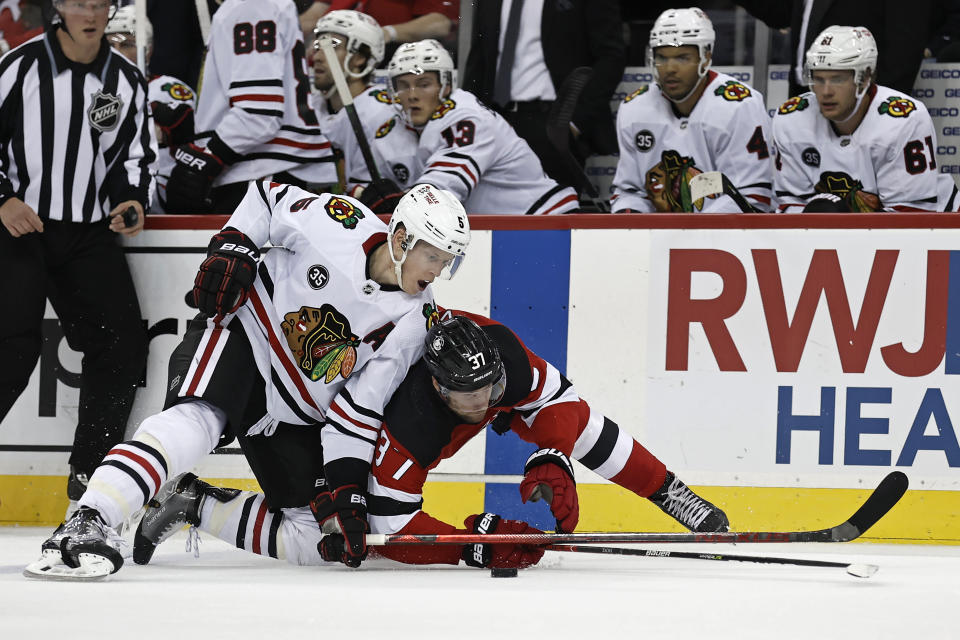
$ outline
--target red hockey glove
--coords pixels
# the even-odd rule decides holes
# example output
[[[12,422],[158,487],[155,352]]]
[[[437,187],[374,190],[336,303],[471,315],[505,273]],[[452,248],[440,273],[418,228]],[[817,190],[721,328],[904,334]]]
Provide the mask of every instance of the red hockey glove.
[[[260,256],[258,249],[251,239],[238,230],[228,227],[213,237],[208,247],[208,257],[201,265],[195,279],[194,288],[186,297],[187,304],[212,317],[217,315],[232,313],[245,303],[256,276],[258,263]]]
[[[207,212],[211,209],[210,194],[213,182],[224,169],[224,162],[216,156],[192,143],[188,143],[175,149],[173,153],[175,164],[168,181],[166,195],[166,211],[181,213]]]
[[[310,502],[310,507],[322,531],[327,533],[318,544],[318,550],[323,560],[331,562],[341,562],[350,567],[358,567],[367,556],[366,535],[369,531],[365,493],[356,485],[346,485],[332,492],[326,491],[321,493]]]
[[[388,179],[380,179],[365,186],[358,199],[375,213],[379,213],[392,214],[397,204],[404,194],[403,190],[394,182]]]
[[[549,448],[536,451],[528,459],[525,465],[524,478],[519,487],[522,502],[545,500],[549,502],[551,511],[557,521],[557,532],[572,533],[578,524],[579,516],[579,504],[573,470],[570,460],[564,453],[556,449]]]
[[[525,568],[536,564],[543,557],[544,549],[536,545],[476,543],[464,546],[461,559],[469,566],[480,568]],[[534,534],[543,532],[521,521],[501,519],[498,515],[487,513],[469,516],[464,522],[468,531],[477,534]]]

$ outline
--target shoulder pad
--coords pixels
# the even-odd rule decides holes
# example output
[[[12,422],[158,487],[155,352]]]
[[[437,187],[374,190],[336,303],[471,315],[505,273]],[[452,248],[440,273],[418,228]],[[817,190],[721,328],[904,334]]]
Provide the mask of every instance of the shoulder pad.
[[[784,115],[803,110],[809,107],[809,101],[806,97],[802,96],[793,96],[786,101],[778,108],[777,113],[781,115]]]
[[[907,98],[899,96],[889,96],[885,101],[878,106],[878,113],[882,115],[886,115],[897,118],[905,118],[917,109],[916,104],[911,100]]]
[[[441,118],[456,108],[456,102],[448,97],[440,104],[430,118],[432,120],[436,120]]]
[[[393,104],[388,91],[383,89],[374,89],[367,94],[380,102],[386,104]]]
[[[732,102],[740,102],[752,95],[752,91],[747,85],[735,80],[728,80],[722,85],[717,87],[714,91],[714,95],[722,97],[724,100]]]
[[[625,97],[623,101],[625,103],[629,102],[635,98],[645,93],[649,90],[649,85],[645,84],[640,87],[636,90]]]
[[[384,137],[392,131],[396,124],[397,119],[398,118],[394,117],[379,126],[375,133],[375,138],[379,139]]]

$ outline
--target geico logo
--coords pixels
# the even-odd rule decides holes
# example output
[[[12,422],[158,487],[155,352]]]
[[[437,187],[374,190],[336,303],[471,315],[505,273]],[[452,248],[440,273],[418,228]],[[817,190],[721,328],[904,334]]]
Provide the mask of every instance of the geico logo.
[[[937,146],[937,155],[956,155],[958,149],[954,146]]]
[[[930,69],[930,70],[921,70],[921,78],[960,78],[960,69]]]
[[[941,165],[941,173],[956,174],[960,174],[960,165]]]
[[[948,88],[945,91],[945,97],[960,97],[960,89]]]
[[[616,167],[588,167],[586,171],[588,176],[610,176],[616,174]]]
[[[913,96],[919,98],[929,98],[934,97],[935,93],[933,89],[927,88],[915,88],[913,92]]]
[[[956,107],[951,107],[947,108],[929,108],[928,111],[931,117],[955,117],[960,116],[960,110]]]
[[[622,82],[644,82],[648,83],[652,81],[653,77],[651,73],[647,72],[640,73],[624,73],[622,77]]]
[[[727,75],[729,75],[740,81],[750,83],[752,75],[750,72],[731,72]]]
[[[944,127],[942,130],[942,135],[947,136],[960,136],[960,127]]]
[[[789,80],[789,71],[771,71],[769,75],[769,80]]]

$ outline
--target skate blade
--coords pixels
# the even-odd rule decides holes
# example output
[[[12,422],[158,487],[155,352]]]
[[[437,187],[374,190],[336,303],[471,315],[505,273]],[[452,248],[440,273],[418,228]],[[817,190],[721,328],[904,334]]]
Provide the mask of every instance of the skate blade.
[[[73,568],[63,564],[60,550],[44,550],[40,559],[26,566],[23,572],[24,577],[35,579],[58,581],[101,581],[107,579],[114,571],[114,564],[106,557],[96,554],[82,552],[78,554],[79,567]]]

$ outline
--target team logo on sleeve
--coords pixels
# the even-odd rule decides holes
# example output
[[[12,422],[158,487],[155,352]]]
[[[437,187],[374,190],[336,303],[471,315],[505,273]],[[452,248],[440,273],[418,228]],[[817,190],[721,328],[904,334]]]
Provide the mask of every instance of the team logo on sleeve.
[[[375,134],[375,138],[382,138],[389,134],[394,127],[396,123],[396,118],[392,118],[381,125],[377,130]]]
[[[304,306],[297,311],[292,311],[285,314],[281,326],[291,352],[301,370],[312,381],[323,379],[326,384],[332,382],[338,375],[345,379],[349,377],[357,363],[357,349],[360,344],[359,337],[351,332],[349,320],[332,306],[324,303],[320,308]]]
[[[162,84],[161,89],[177,101],[186,101],[193,100],[195,96],[192,90],[184,84],[179,82],[170,82]]]
[[[891,96],[883,103],[879,105],[878,112],[882,115],[887,115],[899,118],[906,117],[912,112],[916,110],[916,105],[912,100],[898,96]]]
[[[704,199],[700,199],[696,201],[691,201],[689,183],[690,179],[703,171],[695,167],[695,160],[691,157],[682,157],[676,150],[668,150],[661,153],[661,162],[650,169],[646,175],[645,188],[649,199],[658,212],[693,212],[702,210]]]
[[[714,91],[714,95],[723,97],[726,101],[742,101],[751,95],[751,91],[749,87],[740,82],[733,80],[729,80],[723,85],[719,87]]]
[[[426,328],[428,331],[436,323],[440,320],[440,315],[436,304],[425,303],[422,308],[422,313],[426,321]]]
[[[818,183],[813,187],[816,193],[830,193],[842,198],[853,212],[876,212],[882,210],[882,204],[877,194],[865,191],[860,180],[855,179],[845,172],[823,172]]]
[[[324,206],[326,212],[333,220],[340,223],[347,229],[354,229],[357,225],[360,219],[365,217],[363,213],[349,201],[339,197],[333,196]]]
[[[392,104],[388,91],[381,89],[375,89],[368,94],[379,102],[386,104]]]
[[[102,132],[113,130],[119,124],[121,111],[123,106],[123,100],[117,95],[97,91],[97,92],[91,95],[91,104],[87,112],[88,118],[91,126]]]
[[[635,98],[646,93],[649,89],[649,85],[643,85],[636,90],[628,95],[624,99],[624,103],[629,102]]]
[[[443,100],[431,116],[431,120],[436,120],[442,118],[456,107],[456,102],[448,98]]]
[[[809,105],[807,98],[800,96],[795,96],[790,98],[786,101],[778,108],[777,113],[783,115],[806,109]]]

